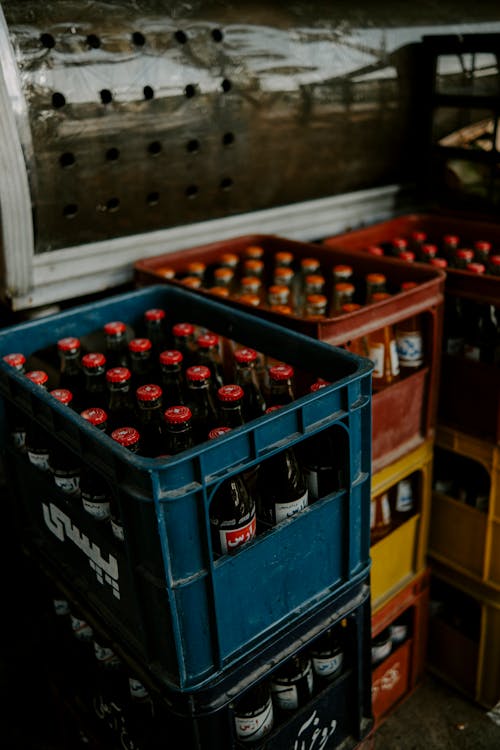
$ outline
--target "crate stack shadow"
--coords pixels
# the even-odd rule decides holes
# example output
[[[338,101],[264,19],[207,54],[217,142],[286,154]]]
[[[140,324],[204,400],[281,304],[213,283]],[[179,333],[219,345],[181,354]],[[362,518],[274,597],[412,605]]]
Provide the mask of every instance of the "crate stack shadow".
[[[387,493],[393,497],[400,482],[412,490],[413,510],[407,517],[394,522],[389,533],[371,545],[370,599],[371,603],[371,637],[377,654],[377,640],[385,639],[385,655],[376,658],[370,678],[372,682],[372,707],[375,726],[418,685],[424,671],[429,591],[429,574],[427,566],[427,544],[432,486],[431,471],[436,422],[444,293],[444,275],[438,270],[421,266],[404,269],[395,258],[379,258],[361,253],[353,255],[348,247],[294,241],[276,236],[252,235],[188,249],[181,252],[147,258],[136,263],[136,280],[140,287],[169,276],[168,283],[182,287],[191,262],[202,262],[206,268],[213,267],[223,253],[233,253],[242,258],[246,246],[262,247],[264,264],[269,267],[275,254],[281,252],[289,253],[298,268],[302,259],[313,258],[320,263],[320,272],[325,280],[325,295],[331,299],[333,288],[333,268],[339,265],[353,269],[357,296],[363,294],[365,276],[370,273],[384,274],[390,294],[388,298],[349,312],[328,314],[322,319],[310,320],[303,316],[271,311],[263,306],[250,309],[256,317],[275,321],[293,330],[333,345],[349,348],[356,341],[388,326],[396,326],[412,316],[418,316],[423,331],[424,353],[422,365],[389,385],[372,393],[372,476],[370,494],[372,505],[380,494]],[[249,309],[235,295],[224,300],[234,309]],[[211,296],[210,289],[202,287],[197,290],[201,296]],[[413,282],[408,288],[401,288],[405,282]]]
[[[120,320],[139,332],[146,308],[165,309],[171,323],[189,321],[296,367],[300,392],[295,401],[212,440],[172,457],[154,459],[131,454],[1,359],[0,386],[4,408],[3,447],[11,503],[24,553],[47,591],[47,673],[68,715],[95,722],[96,747],[117,744],[145,748],[164,746],[168,735],[178,729],[187,748],[235,748],[247,745],[236,733],[235,712],[239,702],[259,685],[267,686],[275,673],[297,654],[308,655],[318,638],[334,628],[342,633],[343,664],[332,681],[315,680],[311,692],[296,711],[275,711],[274,726],[252,746],[281,749],[321,733],[327,748],[356,747],[371,728],[370,667],[369,527],[371,464],[371,363],[324,343],[171,285],[155,285],[4,329],[0,335],[0,355],[22,351],[30,362],[44,363],[39,354],[65,335],[95,342],[106,321]],[[310,440],[320,439],[332,430],[343,458],[343,482],[279,525],[261,529],[254,540],[231,555],[216,555],[212,546],[208,508],[215,490],[226,477],[251,470],[292,445],[299,450]],[[11,428],[22,421],[37,425],[56,450],[63,446],[106,482],[124,530],[123,541],[114,536],[109,523],[99,523],[83,507],[80,498],[66,495],[55,483],[50,471],[37,469],[10,439]],[[328,384],[313,393],[309,386],[319,377]],[[118,671],[101,669],[108,660]],[[99,735],[100,727],[111,733],[107,739]]]

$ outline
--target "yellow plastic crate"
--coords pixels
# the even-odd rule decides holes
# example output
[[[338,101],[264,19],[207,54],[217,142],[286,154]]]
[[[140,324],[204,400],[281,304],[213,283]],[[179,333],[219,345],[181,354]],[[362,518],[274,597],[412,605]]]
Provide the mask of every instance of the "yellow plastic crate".
[[[436,615],[429,618],[427,665],[428,670],[456,688],[479,704],[489,709],[496,705],[500,700],[500,594],[486,584],[478,584],[473,577],[462,574],[447,566],[435,561],[431,563],[431,577],[443,581],[473,599],[480,611],[479,634],[478,639],[461,631],[448,622]]]
[[[437,431],[435,445],[476,461],[485,467],[489,474],[490,480],[489,504],[487,513],[458,501],[440,492],[433,491],[429,535],[429,557],[481,582],[500,592],[500,446],[477,438],[447,427],[439,426]]]
[[[381,606],[402,589],[417,575],[425,570],[432,487],[432,476],[433,440],[428,440],[417,448],[372,476],[371,493],[372,498],[391,488],[399,482],[416,472],[420,473],[418,504],[418,512],[371,547],[371,591],[372,611],[377,611]]]

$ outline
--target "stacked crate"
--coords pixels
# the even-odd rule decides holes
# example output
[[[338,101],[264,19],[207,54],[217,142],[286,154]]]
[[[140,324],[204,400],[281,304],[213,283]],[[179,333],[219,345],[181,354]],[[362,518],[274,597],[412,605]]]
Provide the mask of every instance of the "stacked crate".
[[[106,641],[152,697],[159,723],[157,738],[179,727],[189,749],[214,748],[238,748],[234,718],[235,704],[258,684],[267,680],[294,655],[308,649],[327,629],[345,627],[345,663],[339,675],[326,685],[315,683],[312,695],[297,711],[277,716],[273,730],[254,746],[282,749],[321,730],[327,748],[352,747],[362,740],[371,725],[370,680],[369,518],[371,463],[371,365],[361,358],[249,315],[182,289],[156,285],[4,329],[0,335],[0,390],[7,419],[2,434],[11,498],[25,549],[97,637]],[[93,341],[108,320],[121,320],[138,331],[145,309],[164,308],[172,323],[189,320],[232,340],[294,365],[300,390],[297,400],[219,437],[169,458],[152,459],[131,454],[2,360],[5,355],[22,350],[30,361],[65,335]],[[208,509],[215,489],[229,476],[249,470],[288,447],[300,447],[332,430],[338,440],[345,483],[277,526],[266,529],[235,554],[218,557],[212,549]],[[55,485],[51,474],[37,469],[7,437],[17,417],[34,421],[56,444],[72,451],[83,466],[89,466],[110,484],[124,527],[123,543]],[[309,387],[319,376],[327,384],[313,393]]]
[[[390,681],[381,680],[384,687],[373,704],[374,717],[377,722],[415,687],[422,674],[426,637],[426,602],[428,597],[427,542],[430,508],[432,451],[435,432],[442,326],[444,274],[429,267],[403,268],[394,258],[378,258],[362,254],[354,255],[340,242],[334,247],[291,240],[276,236],[252,235],[188,249],[181,252],[148,258],[136,263],[136,279],[139,287],[164,278],[165,268],[170,269],[169,284],[181,286],[189,261],[201,261],[209,269],[226,251],[241,256],[247,246],[258,246],[264,250],[263,261],[269,265],[275,253],[285,251],[291,253],[297,265],[302,258],[317,258],[326,281],[326,295],[331,296],[333,266],[345,264],[351,266],[358,282],[369,272],[383,272],[392,295],[389,299],[364,306],[353,312],[332,315],[320,320],[310,320],[298,315],[286,315],[269,311],[265,307],[252,309],[256,317],[276,321],[294,330],[337,346],[347,346],[360,336],[366,336],[386,325],[394,325],[415,314],[420,316],[425,343],[424,366],[372,395],[372,468],[371,499],[381,492],[395,488],[400,480],[409,480],[413,487],[415,508],[409,519],[393,528],[390,534],[371,546],[371,576],[372,638],[388,627],[388,617],[400,617],[404,608],[408,624],[403,652],[413,667],[401,671],[395,670],[393,662],[400,645],[393,648],[387,662],[377,666],[377,675],[387,667],[396,679],[386,691]],[[225,302],[235,309],[246,309],[242,302],[233,297]],[[416,281],[415,288],[401,291],[401,284],[406,281]],[[200,287],[197,293],[205,297],[212,293]]]

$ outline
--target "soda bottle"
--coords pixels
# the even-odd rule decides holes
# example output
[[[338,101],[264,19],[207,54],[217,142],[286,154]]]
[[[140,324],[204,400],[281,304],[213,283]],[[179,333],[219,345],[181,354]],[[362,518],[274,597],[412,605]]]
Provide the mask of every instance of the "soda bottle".
[[[413,263],[415,260],[415,253],[409,250],[405,250],[400,252],[398,258],[399,256],[399,260],[404,261],[409,263]]]
[[[134,392],[140,386],[148,383],[155,382],[154,364],[152,354],[153,350],[151,340],[147,338],[133,338],[128,344],[129,352],[131,379],[131,386]]]
[[[265,252],[263,248],[259,246],[255,245],[251,245],[246,247],[243,253],[244,258],[248,258],[257,259],[263,260]]]
[[[438,251],[437,245],[430,243],[424,243],[421,247],[418,254],[418,259],[422,262],[429,263],[433,259],[437,257]]]
[[[392,525],[392,520],[390,499],[388,490],[371,499],[370,534],[372,545],[384,537],[391,531]]]
[[[349,304],[353,302],[353,298],[355,293],[355,286],[350,282],[339,281],[335,283],[333,289],[332,298],[331,315],[340,312],[345,304]]]
[[[224,385],[223,369],[220,351],[220,341],[218,335],[207,331],[206,333],[200,334],[196,340],[197,352],[198,350],[197,364],[208,367],[211,373],[211,385],[214,395],[220,387]]]
[[[160,266],[155,269],[155,273],[161,277],[167,280],[171,280],[175,279],[176,274],[175,269],[169,266]]]
[[[269,395],[267,401],[268,406],[284,405],[295,401],[294,370],[292,366],[285,363],[280,363],[269,367]]]
[[[401,253],[408,250],[408,242],[406,238],[397,236],[391,239],[390,244],[391,254],[396,257],[399,257]]]
[[[443,237],[442,244],[442,254],[447,261],[451,265],[453,261],[454,254],[459,247],[460,240],[458,236],[453,234],[448,234]]]
[[[106,377],[109,395],[107,408],[108,420],[108,430],[112,431],[122,426],[136,423],[135,406],[132,393],[130,389],[131,379],[131,373],[129,369],[124,367],[118,367],[107,370]]]
[[[423,365],[423,342],[422,325],[419,315],[413,315],[395,324],[395,330],[398,361],[402,374],[410,374],[414,372]],[[406,291],[416,287],[416,282],[404,282],[401,286],[401,291]]]
[[[240,301],[242,296],[251,295],[257,297],[259,301],[259,305],[263,300],[263,286],[262,281],[260,278],[253,276],[246,276],[241,279],[240,284],[239,297]]]
[[[235,273],[236,273],[240,261],[239,257],[236,253],[230,252],[225,252],[220,255],[219,262],[221,267],[231,269]]]
[[[104,353],[106,358],[106,363],[108,368],[121,367],[129,367],[127,327],[125,323],[121,321],[110,321],[105,324],[103,328],[105,336],[105,349]]]
[[[396,339],[393,325],[387,325],[373,332],[368,335],[369,352],[369,356],[375,366],[372,372],[372,383],[374,391],[377,391],[400,380],[400,373]],[[386,293],[381,292],[372,295],[372,302],[382,301],[390,296]]]
[[[464,346],[464,332],[465,322],[464,318],[461,298],[457,296],[447,295],[445,301],[443,328],[443,337],[444,351],[448,354],[455,356],[463,354]]]
[[[315,434],[301,443],[298,452],[309,495],[309,502],[313,502],[318,499],[340,490],[345,484],[345,461],[343,452],[338,442],[335,431],[330,428]],[[325,385],[314,383],[310,390],[314,392]]]
[[[450,265],[455,268],[459,269],[466,270],[469,264],[473,261],[474,257],[474,252],[469,248],[458,248],[455,252],[451,257],[449,261]]]
[[[248,421],[264,414],[266,407],[265,401],[259,382],[257,370],[258,362],[258,354],[256,350],[246,347],[235,349],[234,356],[234,377],[235,383],[242,387],[244,392],[243,407],[244,421]]]
[[[494,255],[490,257],[488,265],[488,272],[492,275],[496,276],[500,275],[500,255]]]
[[[140,447],[140,434],[135,428],[126,426],[115,429],[111,433],[111,438],[117,442],[120,446],[134,454],[138,454]],[[110,521],[113,534],[120,542],[124,542],[125,536],[124,524],[117,495],[113,494],[110,499]]]
[[[422,260],[422,247],[426,244],[428,239],[426,232],[419,230],[415,230],[410,233],[409,249],[416,254],[414,255],[420,260]]]
[[[289,712],[294,711],[306,704],[312,695],[314,682],[312,663],[310,658],[304,654],[298,654],[289,658],[271,677],[271,692],[277,708],[283,712]]]
[[[244,424],[243,408],[244,394],[243,388],[236,384],[228,384],[220,387],[217,392],[219,419],[219,426],[234,428]]]
[[[11,402],[5,399],[4,405],[7,424],[12,445],[21,452],[25,452],[26,448],[26,429],[27,419],[20,410]],[[21,353],[11,353],[2,357],[4,361],[20,373],[25,374],[26,357]]]
[[[181,284],[191,289],[201,289],[203,283],[199,276],[195,275],[186,275],[181,278],[180,281]]]
[[[248,258],[243,261],[243,272],[245,276],[254,277],[259,278],[262,282],[264,271],[264,263],[262,259],[258,258]]]
[[[184,405],[174,405],[167,408],[164,413],[166,454],[168,456],[175,455],[189,449],[193,446],[192,419],[192,414],[190,408]]]
[[[140,447],[140,454],[149,457],[155,457],[161,455],[164,451],[164,437],[162,427],[163,423],[162,400],[162,391],[161,387],[155,384],[146,384],[139,387],[136,391],[136,398],[138,421],[138,428],[141,436]]]
[[[327,630],[312,643],[309,651],[312,663],[314,675],[321,686],[333,680],[341,673],[344,661],[344,653],[343,640],[341,636],[341,630],[339,626],[333,626]]]
[[[214,285],[227,288],[231,295],[235,290],[235,283],[236,283],[234,270],[228,267],[221,266],[214,270]]]
[[[79,410],[82,404],[82,399],[84,387],[84,378],[81,366],[81,343],[79,339],[75,337],[65,337],[57,341],[57,346],[60,358],[60,376],[58,386],[68,390],[73,394],[73,405],[75,409]]]
[[[272,284],[276,286],[283,286],[289,288],[289,301],[293,308],[298,303],[295,295],[294,282],[295,275],[292,267],[278,266],[273,270]]]
[[[431,258],[429,261],[429,265],[439,269],[444,270],[448,267],[448,263],[446,259],[442,257],[434,257],[436,258]]]
[[[391,517],[395,523],[403,523],[411,517],[414,511],[415,502],[414,504],[413,488],[411,478],[399,480],[396,486],[394,496],[394,506],[391,512]]]
[[[201,443],[207,440],[210,430],[218,425],[218,412],[212,396],[211,377],[211,372],[208,367],[201,365],[190,366],[186,371],[186,375],[188,392],[188,404],[192,414],[193,436],[195,444]]]
[[[377,293],[386,293],[386,278],[385,274],[379,273],[370,273],[365,275],[366,294],[365,303],[369,304],[374,301],[372,296]]]
[[[222,480],[222,481],[215,489],[210,502],[209,514],[211,527],[213,549],[219,555],[234,554],[238,548],[246,544],[254,538],[256,533],[256,512],[255,501],[249,492],[243,477],[240,473]],[[210,431],[209,440],[215,439],[232,428],[220,427]]]
[[[186,268],[186,272],[188,276],[192,276],[198,278],[202,286],[206,280],[206,264],[201,261],[194,260],[187,263]]]
[[[238,300],[241,303],[247,305],[251,307],[259,307],[262,302],[260,295],[256,294],[248,293],[243,293],[239,295]]]
[[[328,301],[326,296],[322,294],[310,294],[306,297],[306,301],[304,315],[308,320],[320,320],[326,318]]]
[[[64,443],[60,442],[54,438],[50,441],[49,454],[49,467],[56,485],[63,492],[68,496],[77,496],[80,492],[80,459]],[[69,408],[74,396],[68,389],[58,388],[50,391],[50,394],[60,402]]]
[[[236,736],[239,741],[245,743],[253,743],[261,740],[271,731],[274,725],[274,716],[271,692],[267,683],[263,681],[249,689],[234,704],[233,712],[235,725]]]
[[[106,378],[106,360],[105,355],[99,352],[90,352],[83,356],[81,362],[84,375],[84,387],[81,408],[98,407],[103,409],[107,408],[108,396]]]
[[[491,242],[484,240],[478,240],[474,242],[473,251],[474,249],[474,260],[478,263],[482,264],[487,265],[488,263],[492,248]]]
[[[284,250],[282,251],[277,251],[274,255],[274,267],[283,267],[292,268],[294,261],[294,257],[293,253],[289,251]]]
[[[32,418],[28,423],[26,429],[26,436],[25,440],[26,450],[29,459],[32,464],[42,471],[49,472],[49,454],[50,438],[46,431]],[[26,377],[33,383],[39,387],[47,389],[48,377],[47,373],[42,370],[34,370],[26,372]]]
[[[223,298],[228,298],[230,295],[229,289],[225,287],[215,285],[208,288],[208,291],[215,296]]]
[[[107,521],[110,517],[110,488],[106,480],[88,463],[84,462],[81,469],[80,480],[80,490],[83,508],[88,513],[97,521]],[[96,428],[105,433],[107,424],[107,414],[103,409],[91,407],[82,411],[81,416]]]
[[[193,324],[185,322],[187,323],[177,323],[172,328],[172,333],[174,341],[174,349],[179,351],[182,353],[184,366],[186,368],[192,365],[195,360],[195,328]]]
[[[159,354],[167,348],[167,334],[165,328],[166,314],[164,309],[160,308],[151,308],[144,311],[145,333],[145,337],[151,341],[152,347],[152,357],[155,364],[158,360]]]
[[[467,271],[470,273],[477,275],[481,275],[485,273],[486,271],[486,267],[484,264],[477,262],[472,262],[468,264]]]
[[[161,386],[163,390],[163,402],[165,407],[182,404],[185,402],[186,394],[186,389],[183,372],[183,354],[178,350],[165,350],[160,353],[159,358],[161,373]]]
[[[290,289],[288,286],[284,285],[271,284],[267,290],[267,306],[270,308],[276,305],[289,305],[292,310],[293,310],[290,297]]]

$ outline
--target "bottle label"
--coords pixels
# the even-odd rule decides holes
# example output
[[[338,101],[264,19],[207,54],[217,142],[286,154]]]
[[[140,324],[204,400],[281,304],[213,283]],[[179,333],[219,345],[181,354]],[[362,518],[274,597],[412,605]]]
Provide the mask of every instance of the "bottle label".
[[[139,700],[143,700],[149,697],[149,694],[147,690],[141,682],[135,678],[129,676],[129,691],[131,696],[135,699]]]
[[[387,657],[391,653],[392,647],[392,642],[389,638],[388,640],[384,642],[379,645],[372,646],[371,651],[372,663],[375,663],[381,661]]]
[[[219,535],[222,554],[226,554],[229,553],[236,548],[245,544],[256,536],[256,517],[254,512],[251,518],[244,523],[238,526],[231,526],[230,528],[222,526],[219,529]]]
[[[308,490],[306,490],[304,494],[292,502],[276,503],[275,506],[275,514],[276,524],[277,524],[306,508],[308,504]]]
[[[391,520],[391,515],[389,499],[387,493],[384,493],[381,500],[381,509],[382,517],[381,519],[383,524],[386,525],[390,524]]]
[[[124,532],[123,525],[118,521],[111,516],[111,526],[114,537],[123,542],[124,540]]]
[[[56,472],[54,475],[54,481],[57,487],[63,492],[67,494],[76,494],[79,492],[80,484],[80,476],[78,471],[72,474]]]
[[[297,684],[286,683],[278,682],[271,682],[271,689],[277,704],[282,710],[295,710],[300,707],[299,690]],[[309,661],[305,669],[294,681],[296,683],[305,680],[308,694],[312,696],[313,686],[313,674],[312,663]]]
[[[70,610],[69,605],[67,600],[65,599],[54,598],[53,603],[55,614],[58,616],[66,616],[70,614]]]
[[[397,352],[400,366],[415,368],[420,367],[423,363],[423,346],[422,337],[419,331],[397,331]]]
[[[48,450],[34,452],[34,451],[28,449],[28,456],[31,463],[39,469],[43,471],[49,471],[49,455]]]
[[[453,355],[457,355],[461,354],[463,350],[464,342],[463,338],[455,337],[448,337],[446,340],[446,353]]]
[[[476,361],[480,361],[480,349],[478,346],[470,345],[465,344],[463,352],[465,357],[472,360]]]
[[[11,438],[13,446],[20,451],[24,451],[25,449],[26,434],[25,430],[16,430],[11,433]]]
[[[90,625],[85,621],[73,615],[70,615],[71,619],[71,624],[72,630],[75,636],[79,640],[88,641],[92,639],[93,635],[93,631]]]
[[[313,656],[313,664],[314,670],[318,676],[331,679],[341,669],[343,662],[343,653],[341,652],[328,656]]]
[[[400,371],[399,360],[396,343],[395,339],[391,339],[389,348],[390,354],[390,358],[392,375],[395,376],[399,375]]]
[[[94,641],[94,649],[96,658],[99,663],[106,668],[113,669],[118,668],[121,664],[119,657],[117,656],[111,648],[105,647]]]
[[[270,696],[265,705],[257,711],[249,715],[239,716],[235,714],[235,725],[237,738],[243,742],[249,742],[259,740],[265,736],[272,728],[274,721],[272,700]]]
[[[372,378],[384,378],[384,363],[385,347],[383,343],[372,343],[369,347],[369,357],[372,361],[374,365],[374,368],[372,372]]]
[[[392,624],[389,629],[390,630],[391,640],[393,644],[397,644],[402,643],[405,639],[407,635],[408,629],[405,624]]]
[[[396,503],[395,508],[397,512],[404,513],[408,513],[412,511],[413,507],[413,495],[411,482],[407,480],[402,480],[398,483],[397,490]]]
[[[96,519],[100,521],[109,519],[110,514],[110,504],[105,495],[95,495],[83,492],[82,493],[82,503],[85,510]]]

